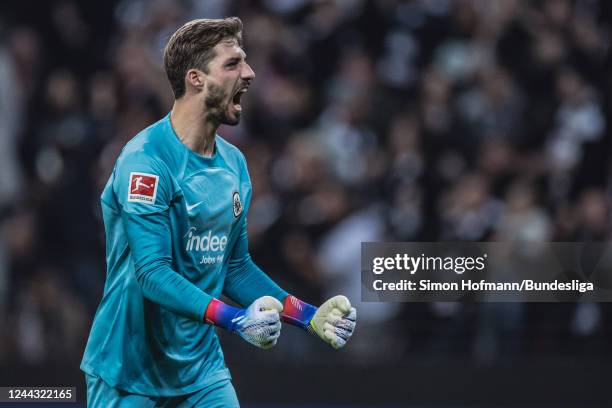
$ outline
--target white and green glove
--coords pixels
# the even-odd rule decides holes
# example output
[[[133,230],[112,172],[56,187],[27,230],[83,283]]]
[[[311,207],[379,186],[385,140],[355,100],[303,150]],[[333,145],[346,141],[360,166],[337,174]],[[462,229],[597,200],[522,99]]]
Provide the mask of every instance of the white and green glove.
[[[300,300],[290,294],[285,298],[283,310],[281,317],[283,321],[302,328],[319,337],[336,349],[344,347],[352,335],[356,325],[356,309],[352,307],[349,300],[345,296],[339,295],[332,298],[323,303],[319,308],[313,306]]]

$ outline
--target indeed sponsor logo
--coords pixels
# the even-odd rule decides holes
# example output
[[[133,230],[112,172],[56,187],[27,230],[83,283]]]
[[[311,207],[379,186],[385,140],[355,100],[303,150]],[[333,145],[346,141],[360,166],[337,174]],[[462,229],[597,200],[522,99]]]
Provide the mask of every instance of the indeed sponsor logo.
[[[216,235],[212,235],[212,231],[210,229],[207,233],[201,234],[196,234],[196,228],[192,226],[186,234],[187,240],[186,247],[186,251],[200,251],[204,252],[211,251],[224,251],[226,247],[228,239],[226,235],[220,236]]]

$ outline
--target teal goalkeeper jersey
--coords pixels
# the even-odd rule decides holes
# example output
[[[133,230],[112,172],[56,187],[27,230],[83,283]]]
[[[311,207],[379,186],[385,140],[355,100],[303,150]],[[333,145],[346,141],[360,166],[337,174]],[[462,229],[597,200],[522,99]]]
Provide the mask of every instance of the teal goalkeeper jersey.
[[[107,274],[103,297],[96,313],[80,369],[86,373],[100,377],[109,385],[129,392],[155,396],[181,395],[196,391],[229,376],[214,327],[204,322],[205,311],[211,299],[223,294],[245,307],[261,296],[272,295],[282,302],[287,294],[265,275],[252,261],[248,252],[246,221],[252,190],[244,156],[239,150],[216,135],[215,153],[209,158],[196,154],[180,142],[172,127],[169,115],[142,131],[125,146],[118,159],[101,197],[102,210],[106,234]]]

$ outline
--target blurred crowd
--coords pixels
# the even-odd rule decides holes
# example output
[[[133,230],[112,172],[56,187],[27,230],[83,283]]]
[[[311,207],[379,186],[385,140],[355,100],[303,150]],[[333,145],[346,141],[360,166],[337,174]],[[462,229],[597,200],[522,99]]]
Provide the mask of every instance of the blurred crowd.
[[[246,52],[257,76],[243,104],[245,112],[239,127],[222,127],[218,133],[241,148],[248,159],[254,194],[249,220],[251,251],[255,261],[287,290],[313,303],[342,292],[355,301],[361,320],[350,350],[362,361],[452,355],[484,362],[542,354],[576,353],[600,356],[609,354],[612,310],[605,304],[404,304],[360,303],[360,243],[364,241],[602,241],[611,237],[610,206],[612,187],[610,152],[610,44],[612,3],[602,0],[414,0],[311,1],[307,0],[177,0],[49,1],[33,9],[29,3],[10,0],[0,6],[0,329],[0,362],[39,363],[80,359],[93,315],[101,296],[105,274],[104,239],[98,198],[121,148],[132,136],[170,111],[173,96],[161,67],[163,48],[171,32],[190,19],[238,15],[243,19]],[[311,343],[304,335],[280,345],[280,356]]]

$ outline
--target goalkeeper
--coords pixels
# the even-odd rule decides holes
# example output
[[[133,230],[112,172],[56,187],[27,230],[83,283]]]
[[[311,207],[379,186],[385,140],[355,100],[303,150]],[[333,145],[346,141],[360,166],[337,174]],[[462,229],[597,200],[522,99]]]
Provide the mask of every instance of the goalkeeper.
[[[194,20],[181,27],[171,36],[164,53],[164,67],[175,97],[173,108],[169,114],[134,137],[121,152],[101,197],[101,202],[106,235],[107,274],[103,297],[95,316],[81,366],[86,376],[88,405],[92,407],[172,406],[239,407],[214,326],[233,332],[256,347],[269,348],[275,345],[280,334],[281,321],[297,326],[317,336],[335,348],[343,347],[355,328],[356,311],[345,296],[336,296],[317,308],[285,292],[255,265],[249,256],[246,222],[252,191],[245,159],[240,151],[215,133],[220,124],[237,125],[242,111],[241,98],[255,77],[242,48],[242,22],[236,17],[218,20]],[[219,300],[223,294],[241,306],[231,306]]]

